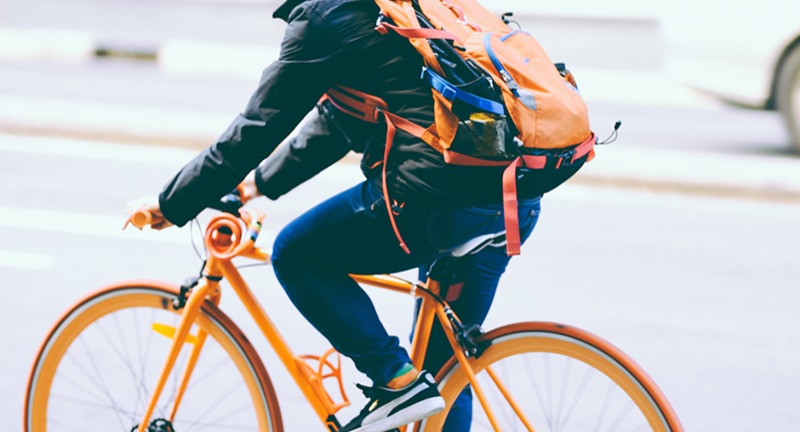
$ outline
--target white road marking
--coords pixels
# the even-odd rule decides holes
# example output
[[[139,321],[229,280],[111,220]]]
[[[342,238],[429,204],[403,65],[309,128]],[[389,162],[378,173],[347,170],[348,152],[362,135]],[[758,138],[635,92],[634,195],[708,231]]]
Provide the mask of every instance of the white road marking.
[[[159,232],[147,229],[140,231],[132,227],[122,232],[124,217],[50,210],[25,209],[21,208],[0,206],[0,228],[21,229],[106,238],[150,241],[164,243],[190,245],[190,240],[187,228],[173,228]]]
[[[122,162],[156,164],[179,168],[198,154],[199,150],[194,150],[163,146],[145,146],[108,142],[51,137],[8,135],[0,134],[0,152],[11,152],[37,155],[56,156]],[[321,173],[319,177],[338,181],[355,182],[364,178],[357,166],[357,158],[347,157],[340,162],[330,167]]]
[[[16,61],[51,60],[70,62],[80,62],[87,61],[94,56],[94,43],[93,36],[87,32],[67,30],[43,29],[12,29],[2,28],[0,32],[0,59]]]
[[[60,156],[91,159],[136,163],[158,164],[178,167],[189,160],[199,152],[195,150],[188,150],[169,147],[155,147],[70,139],[0,134],[0,151],[53,156]]]
[[[0,250],[0,267],[7,267],[25,270],[46,270],[55,267],[57,261],[55,257],[51,255],[35,253],[12,251]]]

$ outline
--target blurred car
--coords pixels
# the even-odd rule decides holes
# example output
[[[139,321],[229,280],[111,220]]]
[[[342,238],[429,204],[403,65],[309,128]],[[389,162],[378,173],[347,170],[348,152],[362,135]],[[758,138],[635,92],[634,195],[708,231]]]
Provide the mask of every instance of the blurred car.
[[[666,66],[668,73],[691,87],[735,104],[755,108],[779,111],[784,118],[795,150],[800,152],[800,0],[729,1],[713,0],[672,0],[661,12],[661,22],[665,45]]]

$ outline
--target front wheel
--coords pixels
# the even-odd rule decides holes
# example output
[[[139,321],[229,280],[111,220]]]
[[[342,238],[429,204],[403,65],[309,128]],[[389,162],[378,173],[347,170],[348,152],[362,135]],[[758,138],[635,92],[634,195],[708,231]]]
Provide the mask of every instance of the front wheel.
[[[24,416],[24,432],[88,431],[112,431],[129,432],[140,422],[171,345],[170,329],[174,329],[180,316],[171,304],[178,292],[172,287],[143,283],[112,287],[90,295],[67,312],[46,338],[35,361],[28,384]],[[151,430],[194,431],[281,431],[281,421],[274,391],[262,363],[250,344],[233,322],[210,302],[202,306],[191,335],[207,334],[186,390],[175,403],[192,348],[202,337],[191,336],[181,351],[152,419]]]
[[[530,322],[506,326],[483,335],[481,341],[488,346],[480,357],[469,360],[494,415],[495,427],[473,393],[471,432],[498,430],[507,431],[565,432],[576,431],[636,431],[675,432],[683,430],[669,402],[645,372],[623,353],[600,338],[586,332],[559,324]],[[419,429],[426,432],[441,431],[454,400],[468,385],[468,378],[459,363],[451,359],[436,376],[440,391],[446,402],[446,411],[424,420]]]

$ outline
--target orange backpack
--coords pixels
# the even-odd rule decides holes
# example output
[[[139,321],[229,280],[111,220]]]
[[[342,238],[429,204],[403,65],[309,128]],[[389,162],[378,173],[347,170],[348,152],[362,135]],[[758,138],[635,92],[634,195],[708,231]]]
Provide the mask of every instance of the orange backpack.
[[[426,128],[393,114],[383,99],[338,85],[326,93],[330,101],[350,114],[374,123],[383,118],[388,126],[383,165],[383,191],[392,225],[403,249],[408,252],[396,225],[386,183],[386,165],[397,128],[420,138],[442,153],[447,164],[506,167],[503,177],[503,195],[508,255],[519,254],[520,240],[517,212],[516,168],[541,169],[553,158],[526,149],[569,149],[569,160],[557,160],[556,167],[586,156],[592,157],[596,138],[590,129],[587,108],[570,73],[563,66],[552,63],[538,42],[528,33],[510,28],[506,16],[497,17],[474,0],[375,0],[382,12],[375,29],[384,34],[392,31],[407,39],[424,58],[423,78],[430,83],[434,102],[435,123]],[[452,148],[456,132],[463,127],[469,128],[473,137],[468,148]],[[507,148],[509,132],[514,138],[512,148]]]

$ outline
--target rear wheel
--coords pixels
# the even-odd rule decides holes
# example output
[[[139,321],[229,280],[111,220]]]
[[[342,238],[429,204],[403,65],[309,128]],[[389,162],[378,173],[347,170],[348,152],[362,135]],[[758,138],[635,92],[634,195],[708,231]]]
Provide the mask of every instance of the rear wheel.
[[[480,357],[470,359],[470,363],[493,411],[500,430],[505,431],[567,432],[574,431],[682,431],[679,421],[667,400],[644,371],[619,350],[597,337],[577,329],[550,323],[521,323],[494,330],[481,339],[490,345]],[[451,360],[438,375],[439,388],[447,403],[447,410],[424,421],[420,429],[427,432],[440,431],[454,399],[468,384],[467,376],[459,363]],[[471,432],[494,430],[477,397],[473,396]],[[506,394],[510,395],[523,415],[518,415]]]
[[[788,129],[795,151],[800,152],[800,46],[796,46],[793,50],[786,58],[783,63],[777,79],[776,90],[776,106],[783,116],[787,125]]]
[[[81,301],[62,318],[45,340],[31,372],[25,406],[24,430],[29,432],[91,430],[129,432],[140,422],[171,345],[170,329],[175,327],[180,316],[171,305],[177,293],[174,288],[147,284],[114,287],[100,291]],[[152,418],[154,430],[193,431],[281,431],[281,421],[274,391],[260,359],[238,328],[214,305],[207,303],[202,308],[191,333],[196,336],[201,328],[208,336],[174,418],[172,414],[177,389],[194,341],[188,341],[183,348]]]

